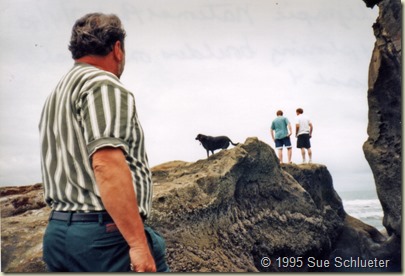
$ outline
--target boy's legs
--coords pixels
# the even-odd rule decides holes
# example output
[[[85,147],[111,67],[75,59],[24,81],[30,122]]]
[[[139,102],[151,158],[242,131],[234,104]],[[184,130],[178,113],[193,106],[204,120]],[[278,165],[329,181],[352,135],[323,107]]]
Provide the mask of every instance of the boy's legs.
[[[305,148],[301,148],[301,152],[303,163],[307,162],[306,161],[305,154]]]
[[[309,158],[309,163],[313,162],[312,161],[312,152],[311,148],[309,148],[307,149]]]
[[[288,136],[283,139],[284,143],[284,145],[287,149],[288,163],[291,163],[292,159],[292,148],[291,141],[289,136]]]
[[[283,163],[283,152],[282,154],[283,148],[279,148],[278,150],[278,154],[279,162],[282,163]]]

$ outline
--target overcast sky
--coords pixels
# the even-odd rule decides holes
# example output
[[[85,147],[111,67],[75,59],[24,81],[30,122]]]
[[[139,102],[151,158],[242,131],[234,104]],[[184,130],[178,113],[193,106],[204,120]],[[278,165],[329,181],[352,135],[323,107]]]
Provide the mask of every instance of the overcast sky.
[[[375,40],[372,27],[378,15],[378,8],[368,9],[362,0],[210,0],[110,1],[1,0],[0,5],[1,43],[0,106],[0,186],[25,185],[41,182],[39,150],[38,124],[43,103],[64,73],[70,69],[73,63],[67,48],[72,26],[76,19],[89,12],[115,13],[121,18],[127,32],[126,48],[127,60],[122,82],[134,93],[139,116],[145,132],[147,149],[151,166],[174,160],[193,162],[206,157],[206,152],[195,138],[198,133],[215,136],[227,135],[235,142],[243,142],[249,137],[256,137],[274,147],[269,128],[279,108],[293,123],[296,108],[301,107],[314,124],[312,144],[314,162],[325,164],[331,172],[336,190],[374,187],[372,174],[361,147],[367,138],[367,94],[368,68]],[[294,136],[293,162],[300,163],[301,159]]]

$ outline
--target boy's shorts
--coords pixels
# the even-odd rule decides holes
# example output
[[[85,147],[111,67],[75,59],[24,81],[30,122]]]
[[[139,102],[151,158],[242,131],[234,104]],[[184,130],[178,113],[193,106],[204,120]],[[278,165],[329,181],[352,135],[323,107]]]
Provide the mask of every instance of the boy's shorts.
[[[297,141],[297,148],[304,148],[308,149],[311,148],[310,139],[310,138],[309,134],[302,134],[298,136]]]
[[[286,148],[290,148],[292,147],[290,137],[285,137],[281,139],[275,139],[275,143],[276,149],[282,149],[284,145]]]

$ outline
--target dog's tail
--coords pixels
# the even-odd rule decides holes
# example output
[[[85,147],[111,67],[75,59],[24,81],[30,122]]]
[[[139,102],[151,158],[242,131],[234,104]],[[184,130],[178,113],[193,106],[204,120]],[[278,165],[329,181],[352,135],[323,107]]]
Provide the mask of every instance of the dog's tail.
[[[234,143],[229,139],[230,143],[234,146],[236,146],[240,143]]]

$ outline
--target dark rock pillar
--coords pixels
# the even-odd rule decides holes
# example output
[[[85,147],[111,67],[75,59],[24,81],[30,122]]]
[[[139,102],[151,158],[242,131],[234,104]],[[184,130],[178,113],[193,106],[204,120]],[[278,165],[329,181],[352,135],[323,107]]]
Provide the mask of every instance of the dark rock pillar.
[[[382,1],[364,1],[370,8],[376,4],[379,8],[379,16],[373,27],[376,40],[370,64],[368,98],[369,110],[368,139],[363,146],[365,156],[373,172],[378,195],[382,205],[384,213],[383,223],[389,235],[395,235],[397,239],[401,239],[402,205],[402,193],[401,189],[402,183],[401,168],[402,164],[401,157],[402,118],[401,85],[401,25],[401,0],[384,0]]]

